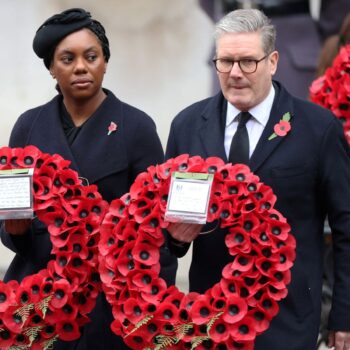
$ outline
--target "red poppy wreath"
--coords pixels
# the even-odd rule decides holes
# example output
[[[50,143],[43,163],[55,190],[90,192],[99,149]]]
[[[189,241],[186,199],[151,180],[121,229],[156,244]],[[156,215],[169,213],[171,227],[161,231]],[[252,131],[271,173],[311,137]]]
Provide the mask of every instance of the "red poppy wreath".
[[[70,161],[64,160],[61,156],[43,153],[33,146],[22,148],[12,148],[4,147],[0,149],[0,170],[22,168],[34,168],[33,181],[33,201],[35,214],[48,228],[53,247],[51,252],[55,257],[48,263],[47,268],[24,278],[20,283],[13,281],[6,283],[0,281],[0,349],[50,349],[57,338],[68,341],[80,338],[80,328],[89,320],[87,314],[93,309],[100,286],[100,282],[97,269],[99,232],[100,226],[108,205],[97,191],[96,186],[83,186],[76,172],[68,168]]]
[[[255,337],[266,330],[279,309],[277,302],[288,295],[286,285],[292,280],[290,271],[295,257],[295,239],[290,233],[290,227],[286,220],[274,207],[276,198],[270,187],[260,182],[258,177],[251,172],[247,166],[226,164],[220,159],[212,157],[205,160],[197,156],[181,155],[160,165],[152,166],[137,177],[128,194],[112,202],[101,227],[100,254],[100,275],[107,298],[113,309],[114,320],[111,329],[118,335],[123,336],[126,344],[133,349],[253,349]],[[167,287],[165,281],[160,278],[159,248],[164,242],[162,230],[169,225],[164,219],[172,171],[206,173],[213,173],[214,177],[209,204],[208,223],[218,220],[220,227],[228,229],[225,242],[233,261],[223,268],[221,280],[203,294],[194,293],[184,294],[175,286]]]
[[[310,87],[310,100],[332,111],[336,116],[342,122],[345,135],[349,144],[350,144],[350,43],[342,48],[335,58],[331,67],[327,68],[324,75],[314,80]]]

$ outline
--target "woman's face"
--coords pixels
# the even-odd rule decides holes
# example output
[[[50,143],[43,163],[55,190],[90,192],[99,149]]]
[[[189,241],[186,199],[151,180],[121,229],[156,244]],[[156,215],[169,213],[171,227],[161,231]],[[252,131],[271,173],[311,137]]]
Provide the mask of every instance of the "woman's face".
[[[56,47],[52,63],[50,67],[50,72],[57,82],[64,97],[75,100],[82,100],[92,98],[102,91],[102,83],[107,64],[104,57],[101,44],[95,34],[88,29],[84,28],[65,37]]]

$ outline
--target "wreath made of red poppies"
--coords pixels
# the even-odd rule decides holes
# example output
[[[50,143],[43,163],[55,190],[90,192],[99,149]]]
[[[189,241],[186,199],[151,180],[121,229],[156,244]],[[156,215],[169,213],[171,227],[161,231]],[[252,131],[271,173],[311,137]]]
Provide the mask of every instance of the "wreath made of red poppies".
[[[35,214],[40,221],[47,225],[53,247],[51,252],[54,256],[45,269],[24,278],[20,283],[13,281],[6,283],[0,281],[0,339],[1,349],[51,349],[54,342],[58,339],[70,341],[80,337],[80,327],[89,321],[88,314],[94,307],[101,286],[98,273],[98,244],[100,237],[100,225],[107,210],[108,205],[98,192],[96,186],[83,186],[76,172],[69,168],[70,161],[64,160],[61,156],[43,153],[33,146],[22,148],[0,147],[0,170],[22,168],[34,168],[33,181],[33,198]]]
[[[286,285],[291,281],[291,269],[295,256],[295,240],[285,219],[274,207],[276,199],[271,188],[260,182],[258,177],[251,172],[247,166],[226,164],[220,159],[212,157],[205,160],[197,156],[181,155],[160,165],[152,166],[138,176],[128,194],[112,202],[101,227],[101,239],[99,244],[100,258],[99,271],[107,299],[112,306],[114,318],[111,329],[118,335],[123,336],[126,344],[133,349],[253,349],[255,337],[269,328],[269,323],[279,310],[278,301],[286,297],[287,293]],[[225,242],[233,261],[223,268],[221,280],[203,294],[194,293],[184,294],[175,286],[167,287],[165,281],[159,277],[159,248],[164,242],[163,230],[170,224],[164,221],[171,175],[175,171],[214,174],[207,221],[212,222],[218,220],[219,226],[228,230]]]
[[[327,68],[324,75],[316,79],[312,84],[310,88],[310,100],[330,110],[339,118],[343,125],[345,135],[349,144],[350,144],[350,43],[342,48],[335,58],[331,67]]]

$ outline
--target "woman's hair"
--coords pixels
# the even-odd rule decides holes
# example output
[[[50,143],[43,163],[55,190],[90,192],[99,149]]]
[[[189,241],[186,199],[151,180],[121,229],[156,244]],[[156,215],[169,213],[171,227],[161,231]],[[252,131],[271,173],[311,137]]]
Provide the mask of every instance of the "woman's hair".
[[[246,33],[257,32],[261,33],[262,45],[265,54],[268,54],[275,50],[276,33],[276,29],[270,22],[269,18],[262,12],[258,10],[252,9],[247,10],[243,9],[239,9],[229,13],[225,16],[216,24],[214,34],[214,38],[216,43],[220,36],[226,33]]]
[[[341,47],[345,45],[350,44],[350,12],[345,18],[343,22],[340,30],[338,34],[330,36],[325,42],[321,51],[319,58],[318,65],[316,71],[316,77],[321,76],[325,73],[326,69],[332,65],[334,59],[337,55]]]
[[[33,47],[34,51],[39,57],[43,59],[45,65],[49,70],[55,50],[60,41],[73,32],[86,28],[92,31],[100,41],[105,59],[108,63],[110,56],[109,42],[106,36],[105,30],[101,23],[96,20],[92,19],[90,13],[80,8],[73,8],[64,11],[49,18],[41,25],[37,31],[33,41]]]

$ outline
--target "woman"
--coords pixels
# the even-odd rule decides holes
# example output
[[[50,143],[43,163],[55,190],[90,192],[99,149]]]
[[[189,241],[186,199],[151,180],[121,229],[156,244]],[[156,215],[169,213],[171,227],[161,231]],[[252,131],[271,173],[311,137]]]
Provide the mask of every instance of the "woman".
[[[104,199],[110,202],[128,191],[136,176],[150,165],[163,162],[163,152],[154,123],[145,113],[117,99],[112,92],[102,88],[102,83],[110,55],[109,43],[102,25],[97,21],[92,19],[89,13],[82,9],[70,9],[49,18],[37,31],[33,44],[34,51],[41,58],[55,80],[59,94],[46,104],[30,110],[20,116],[13,129],[10,139],[10,147],[37,146],[41,151],[52,154],[57,153],[72,162],[70,167],[78,172],[80,176],[97,185]],[[25,220],[7,220],[2,224],[1,237],[4,244],[17,254],[6,273],[5,280],[15,279],[19,281],[45,267],[50,258],[51,244],[46,228],[37,221],[29,222]],[[78,341],[70,343],[59,342],[55,343],[55,349],[122,349],[127,348],[121,339],[112,333],[110,326],[113,319],[110,306],[106,302],[104,295],[100,295],[95,308],[90,315],[92,322],[86,325],[82,331],[82,336]],[[110,125],[115,127],[109,130]]]

